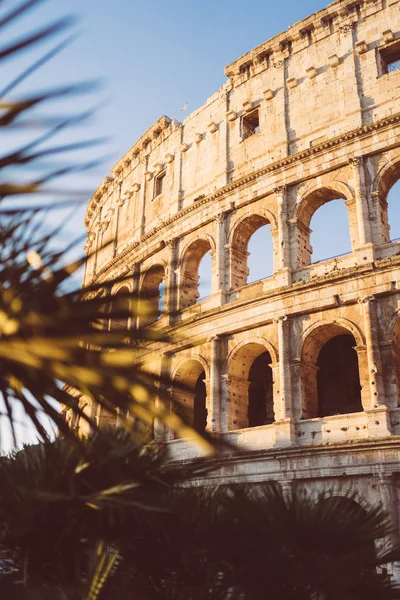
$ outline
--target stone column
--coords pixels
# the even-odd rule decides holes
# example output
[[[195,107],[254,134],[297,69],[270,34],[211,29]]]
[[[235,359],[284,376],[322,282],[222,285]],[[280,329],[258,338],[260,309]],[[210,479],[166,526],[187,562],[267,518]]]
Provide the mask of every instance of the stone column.
[[[275,424],[276,436],[276,444],[283,446],[290,445],[295,442],[295,428],[293,416],[293,412],[291,390],[290,355],[289,322],[287,316],[286,315],[273,319],[278,328],[279,377],[278,397],[274,396],[274,403],[276,418]]]
[[[365,345],[353,347],[357,354],[360,379],[361,391],[361,401],[364,411],[370,409],[372,405],[371,402],[368,361],[367,350]]]
[[[366,344],[368,368],[368,377],[370,389],[370,406],[368,411],[369,425],[369,434],[375,436],[380,436],[389,435],[391,431],[390,415],[386,404],[384,384],[382,376],[382,365],[379,344],[378,326],[375,299],[374,295],[361,299],[358,301],[362,305],[364,317],[364,325]]]
[[[388,407],[393,408],[397,408],[399,403],[398,398],[398,392],[396,382],[395,359],[400,360],[400,357],[397,358],[393,350],[393,343],[391,339],[380,344],[380,351],[382,362],[382,372],[385,389],[385,396]]]
[[[280,397],[279,401],[280,409],[280,419],[288,419],[292,418],[293,414],[291,396],[290,360],[289,351],[290,346],[289,337],[289,322],[287,316],[282,316],[275,320],[278,327],[278,346],[280,370],[279,373],[279,387]]]
[[[272,363],[269,365],[272,371],[273,395],[274,412],[275,416],[275,421],[281,420],[281,416],[282,410],[281,412],[280,395],[280,366],[279,362],[275,363]]]
[[[371,398],[371,408],[376,408],[380,405],[385,405],[385,401],[384,388],[382,378],[382,369],[381,358],[379,348],[378,326],[376,310],[376,297],[372,295],[358,300],[363,309],[365,337],[368,361],[369,375]]]
[[[354,218],[350,210],[349,221],[351,239],[356,228],[358,240],[355,247],[352,243],[352,250],[358,254],[360,263],[367,261],[372,262],[374,259],[374,247],[372,243],[371,223],[368,204],[364,167],[364,160],[362,156],[350,158],[349,162],[352,168],[355,194],[355,217],[357,221],[357,227],[355,228]]]
[[[167,382],[171,372],[171,355],[167,353],[161,357],[160,373],[159,392],[155,398],[155,406],[157,410],[163,406],[167,409]],[[166,441],[166,429],[162,420],[155,418],[154,423],[154,440],[160,443]]]
[[[207,425],[207,430],[214,432],[220,432],[221,428],[220,409],[221,409],[220,398],[220,345],[221,341],[218,336],[213,336],[210,341],[211,345],[210,383],[209,388],[210,397],[208,402]]]
[[[225,303],[226,291],[226,213],[220,213],[214,218],[216,225],[216,250],[214,259],[215,261],[215,271],[212,283],[212,293],[219,293],[220,295],[221,304]]]
[[[177,239],[167,240],[166,245],[168,249],[168,261],[166,273],[165,288],[165,311],[170,325],[174,324],[176,318],[177,304],[177,295],[178,291],[177,288],[176,273],[177,251]]]
[[[140,263],[135,263],[132,267],[132,295],[134,296],[136,304],[135,310],[136,314],[135,318],[131,318],[131,328],[136,329],[139,327],[139,314],[140,300],[139,302],[140,294],[139,286],[140,282]]]
[[[242,249],[231,243],[225,247],[229,250],[229,269],[228,274],[229,286],[229,290],[235,290],[247,284],[248,270],[247,260],[250,253]]]
[[[370,223],[367,199],[363,157],[359,156],[350,159],[348,163],[352,166],[354,186],[357,218],[358,242],[358,246],[363,246],[366,244],[371,242],[371,234]]]
[[[290,250],[289,229],[287,215],[287,201],[286,186],[281,186],[274,189],[278,208],[278,233],[277,237],[278,247],[274,249],[277,255],[277,259],[276,263],[279,272],[278,277],[280,285],[291,285],[291,280],[290,273],[291,273]],[[276,279],[277,274],[274,273]],[[276,239],[276,235],[275,238],[274,243]]]
[[[291,391],[292,399],[293,417],[295,421],[300,421],[303,417],[302,394],[301,371],[301,366],[302,366],[300,358],[296,358],[290,362]]]
[[[377,245],[389,243],[391,238],[390,233],[390,226],[388,220],[388,203],[386,197],[380,191],[376,191],[371,194],[371,200],[373,215],[373,220],[375,221],[376,225],[373,232],[374,233],[373,240]]]
[[[316,364],[308,363],[303,360],[300,363],[301,392],[302,404],[302,419],[310,419],[318,417],[318,400],[317,379],[317,375],[319,368]]]
[[[226,378],[226,382],[228,386],[229,401],[228,422],[228,430],[234,430],[248,427],[248,393],[250,382],[236,377],[229,374]]]

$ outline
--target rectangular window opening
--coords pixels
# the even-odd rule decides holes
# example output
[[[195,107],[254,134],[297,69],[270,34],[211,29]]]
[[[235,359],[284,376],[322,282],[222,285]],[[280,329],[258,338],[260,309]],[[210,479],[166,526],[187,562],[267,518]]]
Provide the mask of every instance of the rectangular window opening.
[[[259,109],[257,108],[246,114],[242,118],[242,137],[244,140],[260,131],[259,114]]]
[[[310,29],[303,30],[301,33],[302,37],[306,42],[309,45],[307,46],[311,46],[313,42],[313,32],[312,28],[308,28]]]
[[[292,54],[292,41],[290,40],[286,40],[282,42],[281,43],[281,51],[290,55]]]
[[[400,70],[400,40],[399,40],[386,47],[379,50],[379,53],[381,69],[382,74],[387,74],[396,71]]]
[[[160,172],[155,178],[154,189],[154,197],[156,197],[162,194],[163,190],[163,181],[166,174],[165,171]]]
[[[361,5],[360,3],[356,3],[349,7],[348,8],[348,13],[351,14],[356,14],[358,19],[361,19],[362,15],[361,9]]]
[[[250,63],[248,63],[246,64],[241,66],[240,69],[240,74],[244,76],[244,77],[248,79],[251,75],[251,67]]]
[[[334,31],[334,17],[327,17],[322,20],[323,27],[329,29],[329,32],[331,35]]]
[[[264,66],[264,68],[269,69],[271,66],[271,56],[272,56],[271,52],[267,52],[259,56],[259,60],[260,64]]]

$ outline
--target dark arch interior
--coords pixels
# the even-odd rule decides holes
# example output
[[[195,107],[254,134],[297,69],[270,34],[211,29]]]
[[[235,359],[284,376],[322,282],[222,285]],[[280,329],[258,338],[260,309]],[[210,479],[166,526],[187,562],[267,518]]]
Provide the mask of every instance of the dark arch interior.
[[[353,347],[357,344],[352,334],[336,335],[324,344],[319,354],[317,362],[318,369],[317,378],[318,400],[318,416],[322,417],[332,415],[359,412],[363,410],[361,399],[361,389],[357,354]]]
[[[369,528],[370,517],[367,512],[356,500],[351,497],[345,497],[332,495],[325,498],[320,498],[315,507],[318,517],[318,533],[324,541],[324,551],[333,557],[344,556],[349,552],[353,552],[357,547],[357,552],[362,553],[364,555],[361,561],[363,568],[367,572],[376,573],[374,565],[376,556],[374,541],[364,534]],[[356,532],[355,536],[350,535],[343,537],[343,532],[348,532],[351,531]],[[338,546],[337,539],[343,540]],[[333,522],[336,527],[332,527]],[[370,560],[370,566],[367,565]]]
[[[250,382],[248,396],[248,423],[249,427],[259,426],[274,423],[272,368],[269,366],[272,361],[269,352],[264,352],[254,360],[250,369],[248,380]]]
[[[205,373],[203,369],[196,382],[194,391],[193,420],[193,426],[196,431],[200,432],[204,432],[206,428],[207,420],[206,396]]]

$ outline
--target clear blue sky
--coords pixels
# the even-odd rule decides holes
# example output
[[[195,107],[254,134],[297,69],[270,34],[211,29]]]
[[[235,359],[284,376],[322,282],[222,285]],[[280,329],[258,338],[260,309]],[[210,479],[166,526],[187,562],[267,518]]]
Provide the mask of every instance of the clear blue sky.
[[[278,2],[255,0],[247,5],[241,0],[149,0],[145,1],[125,0],[46,0],[39,9],[31,12],[9,34],[9,40],[22,32],[39,27],[48,21],[69,14],[78,16],[78,39],[25,84],[21,91],[49,87],[54,84],[99,79],[103,82],[103,88],[87,99],[72,100],[60,105],[59,110],[72,111],[102,104],[94,118],[85,128],[77,129],[62,139],[71,141],[106,136],[111,140],[101,148],[81,154],[83,161],[102,154],[108,156],[103,165],[90,174],[79,176],[73,183],[74,187],[88,190],[82,194],[83,207],[74,210],[69,227],[69,234],[80,235],[84,233],[83,218],[86,201],[117,159],[126,152],[146,129],[163,114],[179,120],[198,107],[225,82],[224,66],[259,44],[312,13],[326,6],[325,0],[282,0]],[[333,201],[320,216],[331,223],[330,231],[343,231],[341,235],[327,239],[325,227],[312,241],[318,258],[324,258],[346,251],[348,236],[346,223],[337,229],[332,224],[337,217]],[[252,253],[250,278],[254,280],[270,274],[271,269],[264,270],[266,252],[270,245],[264,235],[264,241],[254,239],[250,248]],[[2,68],[1,80],[6,83],[29,64],[37,54],[28,53]],[[396,208],[391,210],[393,237],[400,237],[400,190],[398,185]],[[0,14],[20,3],[15,0],[8,0],[2,4]],[[181,109],[187,101],[189,111],[183,114]],[[17,143],[20,138],[16,136],[6,144]]]

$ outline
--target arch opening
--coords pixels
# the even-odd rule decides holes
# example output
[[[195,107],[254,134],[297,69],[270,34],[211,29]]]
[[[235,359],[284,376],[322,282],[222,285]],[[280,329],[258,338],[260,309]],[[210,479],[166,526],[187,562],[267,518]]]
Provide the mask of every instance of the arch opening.
[[[163,266],[159,265],[156,265],[149,268],[145,274],[142,282],[140,294],[140,324],[142,327],[153,323],[159,319],[164,309],[164,288],[165,272]]]
[[[363,411],[358,356],[355,348],[357,344],[353,335],[350,331],[338,324],[332,323],[316,328],[306,339],[303,345],[301,359],[301,384],[303,411],[303,419],[354,413]]]
[[[208,285],[211,292],[211,270],[207,272],[209,265],[211,256],[211,245],[209,241],[205,239],[199,239],[192,243],[186,251],[183,258],[181,270],[181,276],[179,290],[179,307],[181,310],[195,304],[199,298],[203,297],[203,287]],[[201,272],[199,275],[200,263],[203,263]],[[202,259],[208,254],[210,258]]]
[[[324,187],[314,191],[301,201],[297,215],[297,267],[301,268],[328,258],[351,252],[350,231],[347,206],[343,203],[346,199],[342,193],[330,188]],[[314,232],[310,229],[312,221]],[[311,239],[316,246],[311,245]],[[327,235],[328,227],[330,235]],[[331,235],[334,231],[335,235]]]
[[[397,241],[400,236],[400,160],[396,160],[384,167],[378,175],[374,187],[374,199],[377,203],[376,208],[380,225],[380,243],[386,244],[392,241]]]
[[[354,350],[355,342],[353,335],[349,334],[341,334],[327,341],[320,351],[317,362],[318,371],[317,376],[318,410],[318,416],[323,417],[338,414],[348,414],[362,411],[360,378],[359,374],[357,354]]]
[[[197,431],[201,433],[205,431],[207,424],[207,399],[206,374],[203,366],[198,360],[192,359],[180,367],[174,378],[172,397],[174,401],[174,409]]]
[[[203,257],[200,262],[198,272],[199,277],[198,284],[198,288],[199,296],[197,299],[197,303],[207,299],[211,295],[212,287],[212,283],[211,279],[212,273],[212,259],[211,250],[209,250]]]
[[[262,344],[250,343],[244,346],[232,357],[228,366],[229,374],[229,397],[230,411],[228,417],[229,429],[238,429],[272,424],[275,420],[273,400],[273,377],[271,365],[272,361],[271,355]]]
[[[389,192],[388,197],[388,232],[387,236],[390,242],[396,241],[400,241],[400,180],[398,180],[392,187]]]
[[[326,203],[317,210],[314,214],[311,221],[311,233],[310,237],[311,253],[311,260],[312,264],[350,253],[352,252],[348,219],[347,208],[343,199],[336,199]],[[333,236],[326,232],[328,227]]]
[[[270,277],[273,273],[273,242],[269,224],[265,224],[258,228],[250,237],[247,249],[249,255],[248,258],[248,273],[247,284]]]
[[[264,352],[256,358],[253,362],[249,372],[248,411],[248,426],[252,427],[274,423],[273,391],[272,378],[272,370],[270,366],[271,361],[271,357],[268,352]]]
[[[130,304],[129,300],[128,295],[130,291],[127,286],[123,286],[116,292],[115,297],[111,304],[111,311],[112,317],[109,321],[109,327],[111,331],[122,330],[127,330],[129,326],[129,322]]]
[[[204,432],[206,428],[207,422],[206,395],[205,374],[204,369],[199,376],[195,385],[194,393],[193,410],[193,426],[196,431],[200,432]]]
[[[273,261],[273,243],[271,234],[269,230],[270,222],[266,217],[260,215],[254,214],[242,220],[236,228],[232,239],[231,248],[230,272],[231,289],[236,289],[255,281],[270,276],[273,271],[272,265]]]

